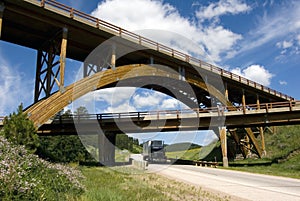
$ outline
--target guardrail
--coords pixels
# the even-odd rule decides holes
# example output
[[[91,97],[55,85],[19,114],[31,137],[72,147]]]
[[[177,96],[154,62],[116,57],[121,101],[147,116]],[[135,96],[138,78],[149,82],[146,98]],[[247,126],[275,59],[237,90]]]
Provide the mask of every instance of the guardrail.
[[[295,100],[292,97],[272,89],[238,75],[232,73],[219,67],[213,65],[199,59],[192,57],[191,56],[149,39],[139,35],[107,22],[77,10],[73,8],[60,3],[53,0],[25,0],[28,2],[40,2],[40,6],[44,8],[48,6],[52,6],[54,8],[66,13],[69,17],[73,19],[78,18],[92,24],[96,28],[104,28],[111,31],[116,35],[121,37],[125,37],[130,40],[135,42],[138,44],[143,45],[165,54],[184,61],[190,64],[207,70],[215,73],[221,76],[226,77],[239,82],[268,93],[287,100]]]
[[[121,119],[125,119],[134,118],[138,120],[142,120],[149,116],[153,117],[157,120],[162,119],[168,117],[177,117],[178,119],[185,115],[191,114],[199,118],[202,114],[206,113],[208,114],[217,113],[218,116],[223,116],[230,112],[237,111],[242,111],[242,114],[247,114],[247,111],[261,111],[267,113],[269,113],[271,109],[280,108],[288,108],[288,111],[292,111],[295,106],[300,106],[300,101],[290,101],[286,102],[278,102],[259,104],[251,104],[243,106],[221,106],[206,108],[185,109],[181,110],[167,110],[149,111],[137,112],[115,113],[89,114],[78,115],[58,116],[54,117],[54,120],[58,120],[60,121],[67,120],[71,120],[71,119],[79,121],[84,120],[89,120],[93,119],[100,120]],[[152,118],[148,120],[153,120]]]

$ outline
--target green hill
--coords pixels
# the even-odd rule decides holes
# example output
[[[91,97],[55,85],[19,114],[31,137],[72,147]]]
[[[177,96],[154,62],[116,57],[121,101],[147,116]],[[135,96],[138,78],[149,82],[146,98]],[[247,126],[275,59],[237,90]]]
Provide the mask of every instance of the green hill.
[[[199,160],[212,161],[216,161],[214,160],[221,161],[222,161],[222,157],[220,145],[220,141],[216,141],[211,143],[210,144],[203,147],[202,148],[199,154]]]
[[[282,176],[292,177],[296,178],[300,178],[300,126],[298,125],[296,126],[284,126],[276,127],[274,133],[270,132],[266,132],[265,135],[266,150],[267,154],[263,159],[246,159],[239,162],[244,162],[245,166],[243,167],[237,167],[233,168],[245,171],[267,174]],[[270,166],[258,166],[260,161],[270,161]],[[258,164],[254,166],[248,166],[254,163]]]
[[[201,149],[201,146],[195,144],[189,143],[179,143],[175,144],[169,145],[165,147],[167,157],[169,158],[173,158],[187,160],[198,160],[199,157],[199,153]]]
[[[190,149],[201,148],[201,146],[196,144],[190,143],[177,143],[175,144],[167,145],[165,148],[166,152],[184,151],[185,151]]]

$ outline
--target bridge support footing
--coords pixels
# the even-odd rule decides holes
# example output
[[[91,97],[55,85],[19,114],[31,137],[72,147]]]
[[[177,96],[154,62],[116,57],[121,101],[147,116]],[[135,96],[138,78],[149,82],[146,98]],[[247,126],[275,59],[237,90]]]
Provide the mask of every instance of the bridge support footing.
[[[98,134],[98,156],[99,162],[103,165],[107,166],[111,166],[115,164],[115,149],[116,135],[112,133],[105,133],[107,134],[100,133],[102,134]]]

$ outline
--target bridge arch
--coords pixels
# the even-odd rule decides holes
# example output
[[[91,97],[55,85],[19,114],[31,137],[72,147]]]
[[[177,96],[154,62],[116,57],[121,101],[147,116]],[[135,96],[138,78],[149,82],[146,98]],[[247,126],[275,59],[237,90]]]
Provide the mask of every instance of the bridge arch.
[[[62,94],[60,91],[56,92],[46,99],[41,100],[28,108],[25,112],[28,113],[29,118],[33,121],[36,126],[40,126],[72,102],[86,94],[92,91],[110,86],[114,86],[118,82],[122,80],[126,80],[135,79],[143,77],[147,78],[151,77],[153,78],[172,79],[176,81],[181,82],[179,78],[177,73],[172,72],[163,70],[150,65],[139,64],[137,65],[128,65],[117,67],[119,68],[105,70],[84,78],[66,87],[64,92]],[[231,103],[225,99],[224,94],[213,86],[205,83],[202,79],[198,79],[194,76],[187,74],[185,80],[192,86],[204,91],[217,99],[225,105],[229,105]]]

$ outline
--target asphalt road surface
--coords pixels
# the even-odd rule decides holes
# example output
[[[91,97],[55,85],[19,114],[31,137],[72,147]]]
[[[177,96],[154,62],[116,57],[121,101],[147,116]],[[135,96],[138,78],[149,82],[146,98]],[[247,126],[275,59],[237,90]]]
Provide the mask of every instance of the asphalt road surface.
[[[206,167],[193,166],[175,165],[170,166],[157,164],[150,164],[148,167],[148,171],[157,173],[174,179],[178,181],[182,181],[194,185],[200,186],[206,189],[210,189],[214,191],[231,195],[237,200],[274,201],[300,201],[300,180],[296,179],[281,177],[250,173],[228,170]]]

